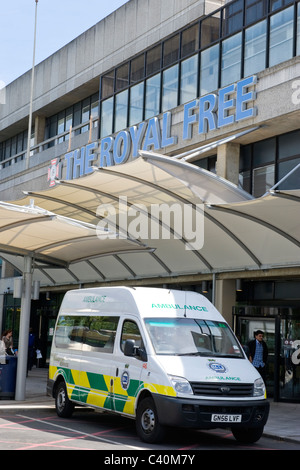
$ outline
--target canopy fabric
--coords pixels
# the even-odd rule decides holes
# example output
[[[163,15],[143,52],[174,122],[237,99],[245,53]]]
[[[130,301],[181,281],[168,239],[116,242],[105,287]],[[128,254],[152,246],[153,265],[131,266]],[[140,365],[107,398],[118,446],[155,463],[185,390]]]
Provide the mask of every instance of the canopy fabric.
[[[49,266],[38,256],[36,266],[41,285],[52,285],[131,279],[240,270],[262,269],[300,265],[300,230],[299,213],[300,191],[286,192],[275,192],[267,196],[256,199],[227,181],[186,162],[148,152],[142,152],[142,157],[120,166],[96,169],[89,175],[72,181],[61,181],[53,188],[43,191],[29,193],[15,204],[28,206],[33,198],[34,204],[52,213],[94,225],[94,235],[105,234],[103,228],[119,234],[119,238],[92,239],[92,234],[84,241],[74,242],[82,237],[82,233],[70,240],[66,250],[61,246],[55,247],[55,235],[50,250],[40,250],[38,236],[31,247],[42,255],[55,258],[66,264],[65,269]],[[191,230],[186,234],[183,215],[188,206],[191,220],[201,222],[194,234],[198,243],[191,243]],[[174,213],[169,212],[169,218],[164,214],[156,211],[153,216],[153,207],[163,207],[174,208]],[[17,267],[20,261],[15,259],[12,250],[5,258]],[[0,249],[9,253],[10,240],[9,236]]]

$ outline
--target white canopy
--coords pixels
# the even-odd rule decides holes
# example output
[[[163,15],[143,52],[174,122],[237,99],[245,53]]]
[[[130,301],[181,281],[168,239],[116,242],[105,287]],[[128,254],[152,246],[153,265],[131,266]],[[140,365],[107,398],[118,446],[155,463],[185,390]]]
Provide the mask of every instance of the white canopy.
[[[227,181],[194,165],[169,157],[165,157],[148,152],[142,152],[142,157],[124,165],[97,169],[90,175],[74,180],[57,182],[55,187],[44,191],[28,193],[25,198],[14,202],[19,205],[28,206],[33,198],[35,205],[55,214],[73,219],[94,226],[94,233],[84,240],[82,231],[63,245],[55,239],[56,234],[44,230],[41,220],[37,226],[48,237],[49,249],[40,249],[38,235],[30,248],[36,253],[36,271],[34,275],[42,284],[51,286],[64,284],[157,277],[251,269],[261,269],[300,265],[300,191],[275,192],[257,200]],[[21,260],[16,259],[13,249],[9,255],[11,245],[9,235],[5,239],[1,237],[1,251],[7,252],[2,256],[20,269]],[[95,235],[95,227],[100,222],[104,227],[120,234],[119,238],[99,240]],[[197,242],[190,236],[193,231],[192,223],[187,232],[185,225],[185,210],[197,229],[193,234]],[[56,266],[46,265],[47,257],[56,259]],[[162,208],[171,208],[175,211],[157,212]],[[128,241],[125,231],[129,228]],[[93,229],[85,227],[85,231]]]

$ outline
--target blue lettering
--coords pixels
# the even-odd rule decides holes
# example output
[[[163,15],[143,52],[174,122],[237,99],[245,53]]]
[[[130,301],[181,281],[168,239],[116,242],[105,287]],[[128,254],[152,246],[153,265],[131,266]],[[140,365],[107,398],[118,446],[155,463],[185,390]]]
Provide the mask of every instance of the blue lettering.
[[[122,131],[117,134],[117,135],[115,139],[113,153],[115,164],[120,164],[124,163],[128,160],[130,153],[131,148],[130,139],[130,135],[128,131]]]
[[[252,76],[237,82],[237,86],[236,119],[237,121],[248,118],[256,116],[256,108],[254,107],[247,109],[247,103],[252,100],[256,99],[256,91],[247,92],[247,88],[257,83],[257,76]],[[245,88],[246,92],[244,93]]]
[[[112,150],[114,139],[111,137],[107,137],[101,140],[100,163],[100,167],[113,166],[114,164],[112,152]]]
[[[98,146],[97,142],[94,142],[89,144],[86,147],[85,166],[84,165],[85,170],[84,174],[88,174],[93,172],[92,166],[92,162],[93,162],[97,159],[97,155],[92,151],[97,150]]]
[[[210,94],[200,98],[199,103],[199,134],[203,133],[207,133],[209,131],[214,130],[217,128],[215,111],[217,110],[217,96],[214,94]]]
[[[233,99],[227,99],[228,95],[234,92],[235,90],[235,86],[234,84],[226,87],[220,90],[219,91],[218,115],[218,127],[222,127],[233,123],[235,119],[234,114],[230,115],[228,115],[228,110],[234,108],[235,104],[235,100]]]
[[[160,129],[159,122],[157,117],[154,117],[149,120],[143,148],[143,150],[149,150],[153,146],[155,150],[157,150],[161,148],[161,144]]]
[[[162,138],[161,147],[165,147],[177,144],[177,137],[172,137],[171,134],[171,112],[165,112],[163,116]]]
[[[142,146],[142,141],[145,133],[146,127],[146,123],[142,121],[137,128],[137,126],[133,126],[129,129],[132,142],[132,157],[134,158],[138,157],[138,151]]]
[[[198,115],[192,113],[194,109],[198,106],[198,101],[197,99],[188,103],[184,106],[184,110],[183,131],[183,140],[191,139],[192,137],[192,125],[197,122],[198,118]]]
[[[74,154],[73,171],[73,177],[74,179],[80,177],[84,174],[85,151],[85,147],[80,148],[82,149],[78,149],[74,150]]]

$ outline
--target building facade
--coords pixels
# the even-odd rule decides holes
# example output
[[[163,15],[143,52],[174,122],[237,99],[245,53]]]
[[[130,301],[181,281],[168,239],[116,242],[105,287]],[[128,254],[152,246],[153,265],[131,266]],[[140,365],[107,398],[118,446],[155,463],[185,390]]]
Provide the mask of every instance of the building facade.
[[[139,149],[150,150],[171,156],[182,154],[202,146],[201,152],[191,159],[192,163],[215,173],[240,186],[255,197],[260,197],[279,182],[278,189],[300,189],[300,105],[300,2],[293,0],[237,0],[224,4],[218,1],[188,0],[177,2],[170,0],[130,0],[123,6],[47,59],[36,66],[30,156],[27,155],[28,123],[31,71],[26,73],[6,87],[5,104],[0,105],[0,200],[7,201],[22,198],[23,191],[47,189],[55,184],[55,178],[75,179],[90,173],[93,167],[120,165],[137,158]],[[216,304],[246,344],[256,328],[263,329],[269,346],[268,383],[269,393],[279,400],[300,400],[300,369],[293,344],[300,338],[300,268],[295,266],[264,271],[226,272],[216,278]],[[32,307],[33,323],[46,351],[51,339],[51,331],[63,293],[73,285],[57,288],[45,287]],[[13,322],[17,331],[19,307],[12,298],[13,283],[14,269],[3,259],[1,273],[2,327]],[[199,273],[191,275],[160,279],[131,279],[126,284],[159,285],[202,291],[204,285],[208,287],[206,295],[211,297],[212,283]],[[101,280],[95,279],[94,285],[101,285]]]

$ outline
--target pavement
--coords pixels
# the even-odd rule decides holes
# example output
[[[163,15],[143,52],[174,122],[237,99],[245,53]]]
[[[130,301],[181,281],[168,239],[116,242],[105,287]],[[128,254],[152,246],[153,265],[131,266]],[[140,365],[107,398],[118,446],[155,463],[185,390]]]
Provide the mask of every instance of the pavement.
[[[270,399],[270,409],[269,418],[264,429],[264,436],[275,439],[298,443],[300,448],[300,403],[291,403],[275,402]],[[46,386],[48,373],[48,369],[44,368],[33,368],[28,374],[26,381],[26,396],[25,401],[5,400],[0,400],[0,414],[5,409],[12,409],[22,407],[43,407],[47,406],[54,407],[54,399],[46,395]]]

